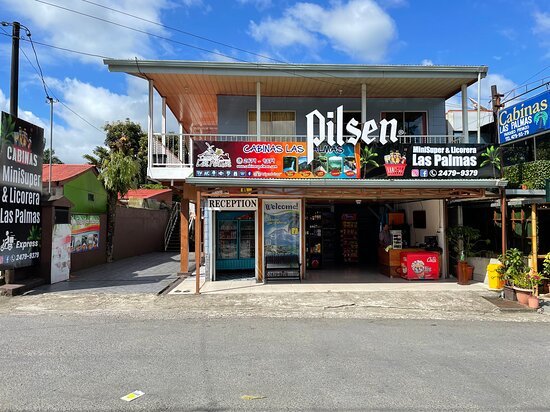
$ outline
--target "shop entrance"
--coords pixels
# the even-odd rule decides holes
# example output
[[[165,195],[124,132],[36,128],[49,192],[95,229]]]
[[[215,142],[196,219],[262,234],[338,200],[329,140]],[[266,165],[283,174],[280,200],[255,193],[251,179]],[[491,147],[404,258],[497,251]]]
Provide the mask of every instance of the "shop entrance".
[[[255,276],[255,253],[256,245],[255,222],[255,211],[226,211],[216,213],[216,227],[215,234],[217,241],[215,266],[216,270],[216,279],[219,280],[239,278],[249,278]]]
[[[368,282],[407,281],[401,278],[401,252],[410,253],[430,253],[430,263],[435,258],[439,267],[442,249],[438,245],[438,234],[440,227],[443,204],[439,200],[407,203],[391,209],[381,202],[342,200],[325,203],[309,201],[306,204],[305,226],[306,280],[316,282],[355,283]],[[379,234],[385,224],[389,224],[391,244],[388,250],[380,246]],[[425,221],[427,210],[431,220],[428,225],[421,221],[422,213]],[[439,269],[432,269],[438,272],[435,278],[439,278]]]

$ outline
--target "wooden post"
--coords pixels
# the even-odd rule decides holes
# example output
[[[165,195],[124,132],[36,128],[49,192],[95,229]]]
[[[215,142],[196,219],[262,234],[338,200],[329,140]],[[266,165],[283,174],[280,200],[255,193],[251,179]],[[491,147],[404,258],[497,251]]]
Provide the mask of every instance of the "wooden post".
[[[195,256],[196,278],[196,289],[195,293],[200,295],[200,277],[201,255],[201,192],[197,191],[196,195],[195,228]]]
[[[501,188],[501,224],[502,246],[502,254],[503,256],[506,252],[507,248],[507,239],[506,224],[507,206],[506,199],[505,188]]]
[[[189,269],[189,199],[182,198],[181,202],[180,219],[180,273],[188,273]]]
[[[532,240],[532,263],[531,267],[534,272],[538,272],[538,264],[537,260],[538,256],[537,228],[537,208],[536,204],[531,204],[531,218]]]
[[[301,202],[300,234],[301,246],[301,268],[300,275],[302,280],[305,279],[306,263],[306,243],[305,230],[306,224],[305,220],[306,212],[306,200],[304,197]]]
[[[264,261],[263,256],[264,235],[263,224],[264,226],[263,219],[263,200],[260,196],[258,199],[257,222],[258,220],[258,248],[257,252],[258,256],[257,260],[258,262],[258,282],[264,282],[264,275],[263,271],[264,267],[263,262]]]

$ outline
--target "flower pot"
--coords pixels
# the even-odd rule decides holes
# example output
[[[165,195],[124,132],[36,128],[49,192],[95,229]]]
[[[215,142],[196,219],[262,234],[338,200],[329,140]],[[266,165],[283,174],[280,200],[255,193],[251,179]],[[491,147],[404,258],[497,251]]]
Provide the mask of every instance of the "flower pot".
[[[458,264],[458,284],[463,285],[467,285],[469,284],[468,273],[467,271],[468,265],[466,261],[459,261]]]
[[[521,304],[526,305],[528,304],[528,300],[531,295],[530,292],[528,292],[520,290],[516,290],[517,301]]]
[[[504,287],[504,299],[512,301],[517,301],[516,291],[515,290],[512,286],[506,285]]]
[[[538,309],[540,305],[539,297],[532,295],[528,297],[528,304],[529,308],[536,309]]]

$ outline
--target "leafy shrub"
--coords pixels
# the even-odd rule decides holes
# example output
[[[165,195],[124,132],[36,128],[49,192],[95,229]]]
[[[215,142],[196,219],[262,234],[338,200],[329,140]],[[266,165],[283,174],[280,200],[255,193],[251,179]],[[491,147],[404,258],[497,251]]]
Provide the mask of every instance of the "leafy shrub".
[[[505,167],[504,175],[511,185],[526,185],[528,189],[544,189],[546,179],[550,179],[550,160],[538,160],[533,162],[521,163],[516,165]]]

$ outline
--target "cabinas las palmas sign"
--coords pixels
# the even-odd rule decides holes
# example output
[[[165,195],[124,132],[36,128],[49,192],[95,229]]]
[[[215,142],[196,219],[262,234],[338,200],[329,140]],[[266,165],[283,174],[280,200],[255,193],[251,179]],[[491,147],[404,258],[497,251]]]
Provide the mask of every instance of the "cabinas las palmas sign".
[[[262,141],[257,142],[231,141],[194,141],[194,177],[240,178],[315,178],[347,179],[352,178],[416,178],[420,179],[441,178],[497,178],[496,173],[491,173],[491,166],[484,161],[482,154],[487,145],[449,144],[399,143],[397,119],[383,119],[378,123],[373,119],[361,124],[354,118],[343,125],[344,106],[339,106],[335,111],[322,114],[316,109],[306,115],[307,129],[307,142],[284,142]]]

